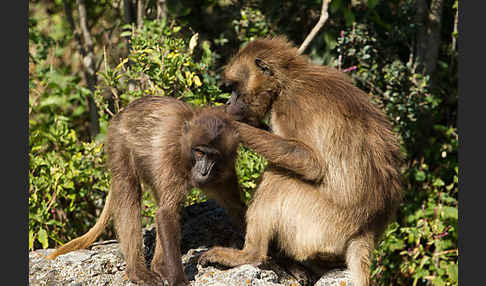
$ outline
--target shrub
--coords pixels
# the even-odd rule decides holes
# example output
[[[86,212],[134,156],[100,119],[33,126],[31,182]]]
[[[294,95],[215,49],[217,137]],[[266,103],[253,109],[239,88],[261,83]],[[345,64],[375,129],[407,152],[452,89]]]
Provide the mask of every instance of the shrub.
[[[31,121],[29,141],[30,150],[29,155],[29,249],[45,248],[54,244],[64,242],[82,234],[91,227],[103,204],[104,198],[109,187],[109,174],[105,171],[102,145],[94,142],[80,142],[76,132],[69,128],[65,117],[56,116],[53,123],[47,130],[43,130],[37,123]]]

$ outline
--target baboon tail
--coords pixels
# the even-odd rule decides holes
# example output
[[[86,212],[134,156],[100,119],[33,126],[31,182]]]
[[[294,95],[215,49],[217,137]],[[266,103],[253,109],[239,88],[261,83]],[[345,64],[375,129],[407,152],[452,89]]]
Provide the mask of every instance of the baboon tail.
[[[102,233],[108,224],[110,220],[112,212],[111,207],[112,204],[111,199],[111,190],[107,196],[106,202],[101,214],[96,223],[89,231],[80,237],[76,238],[60,247],[55,252],[51,254],[46,257],[48,259],[54,259],[58,256],[66,253],[80,249],[84,249],[91,245]]]

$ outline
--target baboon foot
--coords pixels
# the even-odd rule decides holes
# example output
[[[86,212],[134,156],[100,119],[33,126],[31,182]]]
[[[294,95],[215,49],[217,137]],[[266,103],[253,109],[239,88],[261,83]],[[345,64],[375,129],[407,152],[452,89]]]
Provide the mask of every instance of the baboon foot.
[[[144,268],[139,267],[139,268],[131,270],[127,269],[126,271],[126,275],[130,281],[137,284],[138,285],[148,285],[146,286],[164,285],[164,280],[160,276],[155,273],[148,270],[144,267]]]
[[[249,264],[255,266],[259,265],[266,260],[266,256],[259,257],[259,256],[244,251],[231,248],[219,247],[214,247],[201,255],[198,260],[198,263],[203,266],[206,266],[210,264],[218,264],[229,267],[234,267],[245,264]]]
[[[151,270],[156,274],[163,280],[167,281],[167,284],[163,284],[161,285],[176,286],[185,286],[190,285],[188,280],[183,272],[175,273],[172,274],[169,270],[165,268],[160,266],[156,266],[156,264],[152,263]]]

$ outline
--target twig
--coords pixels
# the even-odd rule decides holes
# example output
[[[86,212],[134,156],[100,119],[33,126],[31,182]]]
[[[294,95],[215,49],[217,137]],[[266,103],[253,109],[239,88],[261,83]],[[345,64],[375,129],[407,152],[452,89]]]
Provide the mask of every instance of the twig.
[[[113,114],[109,109],[109,108],[106,107],[104,108],[107,113],[112,117],[114,116],[114,112]]]
[[[304,41],[299,48],[298,51],[299,54],[302,54],[312,40],[323,26],[327,20],[329,15],[328,12],[328,6],[331,1],[332,0],[322,0],[322,4],[321,13],[319,20],[317,23],[305,39]]]

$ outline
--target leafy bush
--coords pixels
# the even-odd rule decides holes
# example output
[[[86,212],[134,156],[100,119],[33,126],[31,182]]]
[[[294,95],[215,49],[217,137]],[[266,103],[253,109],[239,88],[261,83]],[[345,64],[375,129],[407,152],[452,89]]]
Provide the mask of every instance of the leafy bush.
[[[81,78],[70,74],[71,66],[62,60],[66,50],[61,48],[67,39],[65,34],[57,33],[57,39],[40,31],[38,21],[34,18],[29,18],[29,149],[29,249],[52,246],[57,243],[66,241],[84,233],[95,219],[102,205],[103,199],[108,188],[109,176],[103,168],[103,153],[102,146],[94,142],[81,142],[87,136],[86,127],[82,122],[86,122],[86,99],[87,89],[79,84]],[[72,126],[77,126],[79,130],[74,130]]]
[[[47,130],[43,130],[38,123],[31,121],[29,141],[29,231],[29,249],[52,246],[56,243],[64,242],[82,234],[90,228],[103,204],[104,198],[109,187],[109,174],[105,171],[102,145],[94,142],[80,142],[76,132],[68,127],[67,118],[56,115],[53,123]]]
[[[265,37],[273,34],[266,19],[262,12],[258,9],[253,8],[249,6],[240,10],[240,19],[232,21],[232,24],[237,36],[238,40],[242,43],[246,43],[251,41],[258,37]]]

